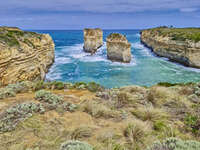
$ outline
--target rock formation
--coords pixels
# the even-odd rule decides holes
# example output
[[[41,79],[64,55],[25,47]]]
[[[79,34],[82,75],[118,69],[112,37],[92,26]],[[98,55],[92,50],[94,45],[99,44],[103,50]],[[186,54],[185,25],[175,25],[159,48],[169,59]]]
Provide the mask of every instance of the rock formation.
[[[0,83],[1,85],[5,85],[16,82],[26,80],[32,81],[37,80],[42,80],[45,78],[45,74],[48,70],[48,69],[54,61],[54,43],[51,37],[47,34],[38,34],[33,32],[29,32],[23,31],[17,28],[1,27],[0,28]]]
[[[190,67],[200,68],[200,29],[196,28],[186,28],[182,29],[161,27],[159,28],[149,29],[141,31],[141,42],[148,47],[152,49],[153,52],[159,56],[166,57],[173,61],[175,61]]]
[[[123,62],[128,63],[131,61],[131,45],[128,41],[125,36],[117,33],[112,33],[114,34],[110,34],[107,38],[106,40],[107,42],[107,55],[108,59],[112,60],[113,61]]]
[[[94,53],[96,52],[98,48],[100,48],[103,44],[103,32],[102,30],[97,28],[98,29],[84,29],[84,46],[83,48],[85,52]]]

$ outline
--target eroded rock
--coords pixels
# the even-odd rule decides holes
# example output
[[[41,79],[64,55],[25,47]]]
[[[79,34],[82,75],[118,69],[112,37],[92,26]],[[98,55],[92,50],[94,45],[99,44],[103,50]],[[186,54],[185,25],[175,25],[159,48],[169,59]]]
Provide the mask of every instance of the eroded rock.
[[[200,29],[198,28],[182,28],[184,29],[178,28],[167,28],[159,27],[161,28],[156,28],[144,30],[141,33],[141,42],[148,47],[152,49],[153,52],[159,56],[165,57],[170,59],[170,60],[178,62],[187,66],[198,68],[200,68]]]
[[[0,84],[2,85],[6,85],[8,84],[26,80],[32,81],[39,80],[44,80],[45,76],[45,74],[54,61],[54,43],[51,37],[47,34],[39,34],[32,32],[23,31],[17,28],[1,27],[0,28]]]
[[[83,48],[85,52],[94,53],[103,45],[103,31],[101,29],[97,28],[98,29],[84,29],[84,46]]]
[[[114,34],[110,34],[107,38],[106,40],[107,42],[107,55],[108,59],[112,60],[113,61],[123,62],[128,63],[131,61],[131,45],[128,41],[124,35],[116,33],[112,33]]]

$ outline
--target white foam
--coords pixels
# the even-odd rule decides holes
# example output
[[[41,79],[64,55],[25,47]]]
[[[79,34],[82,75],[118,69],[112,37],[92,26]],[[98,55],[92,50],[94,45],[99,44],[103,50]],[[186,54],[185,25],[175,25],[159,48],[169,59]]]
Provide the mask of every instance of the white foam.
[[[55,65],[62,64],[67,64],[72,62],[70,58],[66,57],[58,57],[58,55],[55,59]]]
[[[149,50],[151,49],[146,48],[144,45],[139,42],[134,42],[136,43],[131,43],[131,44],[134,49],[139,49],[142,55],[145,56],[153,56],[153,53]]]

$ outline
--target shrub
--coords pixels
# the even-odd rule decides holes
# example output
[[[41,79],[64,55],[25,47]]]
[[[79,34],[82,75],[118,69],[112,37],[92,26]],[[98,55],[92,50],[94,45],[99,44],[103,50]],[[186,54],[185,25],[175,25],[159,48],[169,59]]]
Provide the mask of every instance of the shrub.
[[[188,140],[189,141],[184,141],[180,139],[174,138],[169,138],[167,139],[162,142],[158,141],[153,144],[152,146],[147,148],[146,150],[199,150],[200,148],[200,142]]]
[[[198,116],[189,114],[187,114],[184,119],[185,124],[190,128],[191,128],[192,133],[196,133],[194,134],[198,133],[198,132],[200,129],[200,125],[198,124],[199,120]]]
[[[44,81],[38,81],[34,83],[33,90],[37,91],[38,90],[45,89],[45,85]]]
[[[73,86],[75,87],[73,88],[80,89],[87,89],[87,84],[84,82],[76,82]]]
[[[100,85],[94,82],[90,82],[89,84],[88,82],[87,88],[89,91],[94,92],[102,91],[103,87]]]
[[[62,105],[64,110],[66,111],[73,112],[77,109],[78,109],[78,105],[66,102],[65,101]]]
[[[68,141],[62,144],[61,145],[60,150],[93,150],[93,147],[87,143],[78,141]]]
[[[15,97],[16,95],[16,93],[13,89],[9,88],[1,88],[0,91],[0,99],[2,99],[10,97]]]
[[[45,110],[42,104],[28,103],[21,103],[23,104],[18,104],[12,107],[11,107],[4,112],[0,120],[0,132],[5,132],[13,130],[19,122],[27,118],[32,116],[33,113],[44,113],[45,111]]]
[[[18,93],[24,92],[27,92],[29,88],[29,84],[31,84],[27,81],[28,82],[23,81],[25,82],[21,82],[14,84],[10,84],[7,86],[5,87],[10,88],[15,92]]]
[[[54,105],[59,104],[63,102],[63,98],[52,93],[48,91],[44,90],[39,90],[41,91],[37,91],[35,95],[35,98],[38,100],[45,102],[49,104],[53,104]]]
[[[153,125],[154,130],[158,131],[162,131],[166,129],[167,126],[166,125],[164,121],[158,120],[159,121],[155,121]]]
[[[45,83],[45,87],[48,87],[50,89],[54,89],[61,90],[65,88],[65,86],[63,82],[59,81],[54,81],[52,82],[51,82],[47,83],[49,82]]]

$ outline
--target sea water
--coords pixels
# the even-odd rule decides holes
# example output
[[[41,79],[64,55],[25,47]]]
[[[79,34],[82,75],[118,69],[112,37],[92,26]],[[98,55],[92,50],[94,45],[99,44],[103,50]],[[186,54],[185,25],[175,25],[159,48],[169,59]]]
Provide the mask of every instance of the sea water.
[[[155,56],[151,51],[151,50],[143,46],[140,42],[140,37],[139,30],[104,30],[104,45],[98,50],[96,54],[92,55],[83,51],[83,32],[78,30],[65,30],[67,31],[58,30],[40,31],[35,32],[43,33],[47,33],[51,35],[55,43],[55,62],[50,69],[46,77],[47,80],[53,80],[71,82],[77,82],[81,81],[88,82],[94,81],[108,88],[125,86],[130,85],[135,85],[150,86],[157,83],[162,82],[169,82],[173,83],[186,82],[196,82],[200,80],[200,69],[196,69],[185,67],[182,65],[168,61],[167,59]],[[127,39],[131,43],[132,61],[128,64],[113,62],[107,59],[106,50],[106,37],[111,33],[120,33],[126,35]]]

